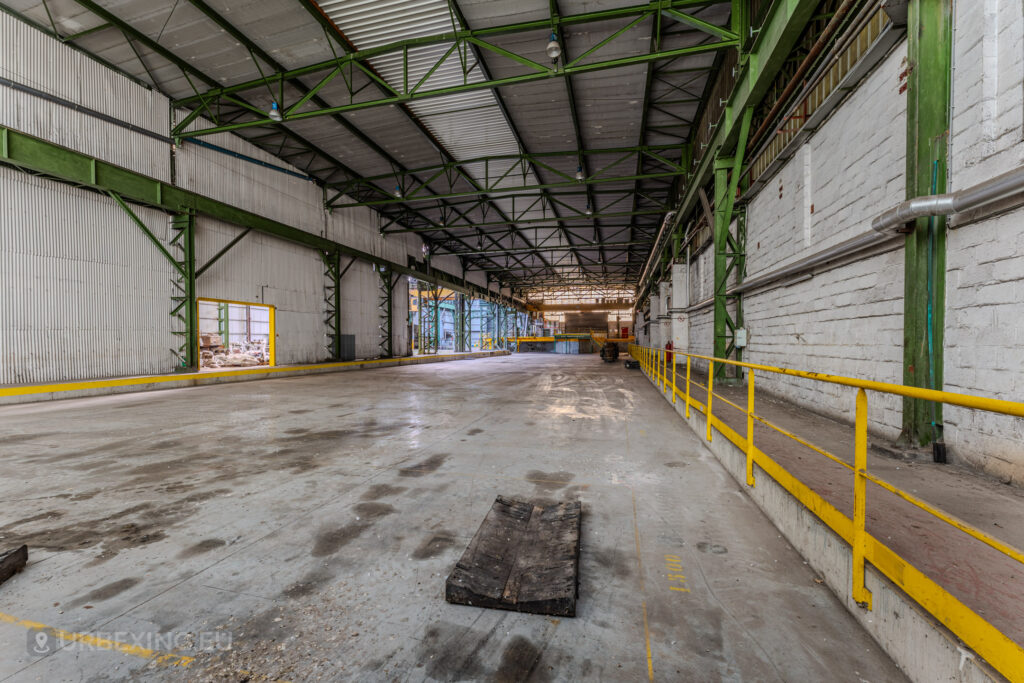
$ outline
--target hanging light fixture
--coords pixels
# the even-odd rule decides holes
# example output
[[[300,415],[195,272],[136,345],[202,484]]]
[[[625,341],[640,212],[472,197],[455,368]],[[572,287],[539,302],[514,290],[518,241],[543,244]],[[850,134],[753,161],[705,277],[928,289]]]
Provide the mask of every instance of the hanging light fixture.
[[[556,34],[552,32],[550,40],[546,47],[546,53],[551,60],[554,61],[558,59],[562,52],[560,44],[558,42]]]
[[[576,181],[582,183],[584,180],[584,176],[581,165],[579,165],[576,172],[575,177]]]
[[[593,216],[593,211],[589,202],[588,200],[588,202],[585,209],[585,215],[589,216]]]
[[[268,117],[272,120],[278,122],[282,121],[282,114],[279,108],[278,102],[274,101],[271,106],[270,110],[268,112]]]
[[[395,189],[393,193],[393,194],[395,198],[401,198],[402,196],[402,191],[400,186],[396,185]]]

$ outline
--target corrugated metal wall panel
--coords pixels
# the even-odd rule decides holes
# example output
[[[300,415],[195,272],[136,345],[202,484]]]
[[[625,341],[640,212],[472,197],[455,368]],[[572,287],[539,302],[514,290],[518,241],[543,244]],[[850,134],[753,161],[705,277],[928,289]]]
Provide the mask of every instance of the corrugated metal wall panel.
[[[348,270],[341,283],[341,314],[343,334],[351,334],[355,336],[355,352],[357,358],[372,358],[378,356],[380,351],[379,313],[378,304],[379,299],[378,276],[369,263],[357,262]],[[400,320],[395,315],[395,322]]]
[[[159,93],[141,86],[7,14],[0,13],[0,76],[166,136],[170,128],[168,99]],[[58,106],[34,96],[0,86],[0,123],[73,149],[163,180],[170,180],[170,150],[168,144],[66,107]]]
[[[0,168],[0,269],[0,384],[31,383],[169,372],[173,367],[170,307],[172,267],[116,203],[104,196],[28,175],[15,169]],[[168,230],[166,214],[138,207],[135,213],[163,240]]]
[[[323,263],[317,251],[258,233],[250,233],[237,244],[197,280],[197,296],[275,305],[276,309],[277,359],[278,364],[310,363],[327,359],[324,291],[323,286]],[[240,228],[230,224],[200,216],[197,220],[196,242],[197,264],[202,265],[240,232]]]
[[[325,218],[322,189],[313,182],[194,144],[185,143],[177,149],[175,160],[177,184],[182,187],[231,204],[316,234],[323,235]],[[204,137],[204,141],[264,162],[296,172],[300,171],[236,136],[226,133]],[[213,125],[203,121],[203,126]]]

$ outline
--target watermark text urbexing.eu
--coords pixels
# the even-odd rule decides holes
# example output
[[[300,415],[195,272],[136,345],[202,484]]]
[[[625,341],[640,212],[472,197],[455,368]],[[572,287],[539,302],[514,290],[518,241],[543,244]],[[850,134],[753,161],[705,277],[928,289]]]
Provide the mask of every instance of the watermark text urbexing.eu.
[[[27,633],[26,647],[29,654],[35,656],[46,656],[56,651],[117,650],[143,656],[156,656],[163,653],[187,651],[195,653],[231,649],[232,633],[227,631],[213,631],[173,633],[93,632],[86,634],[64,634],[48,629],[29,629]]]

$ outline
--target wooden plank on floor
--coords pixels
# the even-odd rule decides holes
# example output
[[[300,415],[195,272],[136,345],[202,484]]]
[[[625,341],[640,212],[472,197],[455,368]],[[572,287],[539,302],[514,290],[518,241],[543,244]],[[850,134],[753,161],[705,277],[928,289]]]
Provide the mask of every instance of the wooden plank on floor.
[[[498,496],[466,550],[446,582],[446,600],[451,603],[560,616],[574,616],[577,599],[581,510],[580,501],[571,501],[545,506]]]
[[[28,554],[26,545],[23,545],[16,549],[0,555],[0,583],[2,583],[23,569],[27,563]]]

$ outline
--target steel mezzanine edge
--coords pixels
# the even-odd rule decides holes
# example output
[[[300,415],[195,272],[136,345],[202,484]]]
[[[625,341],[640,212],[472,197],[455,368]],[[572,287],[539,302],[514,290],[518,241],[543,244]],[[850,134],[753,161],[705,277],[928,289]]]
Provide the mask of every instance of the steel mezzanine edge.
[[[1011,681],[1024,681],[1024,649],[977,613],[883,543],[870,534],[865,534],[865,559],[991,665]],[[813,513],[852,548],[854,543],[854,522],[773,459],[755,446],[751,451],[754,463],[801,504]],[[747,439],[712,414],[709,424],[744,453],[748,452]],[[630,355],[642,358],[652,383],[657,383],[650,361],[651,354],[662,350],[631,346]],[[758,369],[780,371],[784,369],[676,352],[680,355],[713,360]],[[675,387],[676,394],[706,416],[706,407]],[[845,381],[837,383],[853,386],[861,383],[877,386],[888,386],[884,383],[836,377]],[[798,371],[781,372],[823,381],[828,375]],[[939,394],[949,393],[917,390]],[[640,354],[634,355],[633,350],[638,349]],[[981,400],[982,397],[966,397]]]

